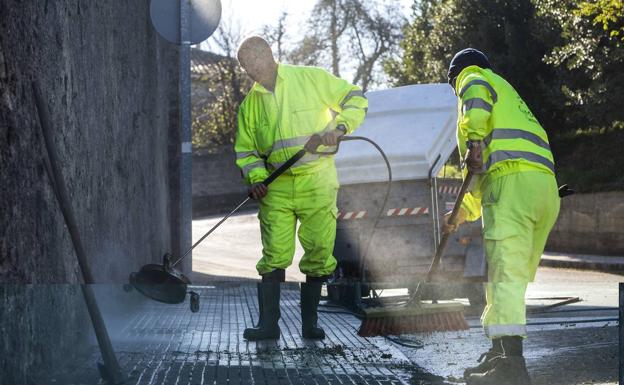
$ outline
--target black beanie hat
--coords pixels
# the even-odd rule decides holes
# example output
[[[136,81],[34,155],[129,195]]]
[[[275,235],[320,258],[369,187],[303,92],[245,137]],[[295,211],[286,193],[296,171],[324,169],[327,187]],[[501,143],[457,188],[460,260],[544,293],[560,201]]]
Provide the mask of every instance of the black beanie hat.
[[[491,68],[491,64],[485,54],[480,51],[473,48],[466,48],[456,53],[450,63],[448,71],[448,83],[455,89],[455,80],[464,68],[474,65],[484,69]]]

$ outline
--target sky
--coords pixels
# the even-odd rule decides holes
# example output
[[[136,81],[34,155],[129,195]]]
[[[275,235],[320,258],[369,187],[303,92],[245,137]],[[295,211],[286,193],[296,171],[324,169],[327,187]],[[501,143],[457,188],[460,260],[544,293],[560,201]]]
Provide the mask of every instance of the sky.
[[[313,7],[317,0],[222,0],[222,20],[235,20],[239,22],[242,27],[243,35],[259,33],[264,25],[269,24],[276,24],[280,15],[284,10],[288,13],[287,22],[287,33],[291,34],[291,37],[298,37],[304,34],[305,23]],[[410,15],[413,0],[396,0],[397,7],[401,7],[406,17]],[[209,49],[210,45],[210,39],[200,45],[200,49]]]

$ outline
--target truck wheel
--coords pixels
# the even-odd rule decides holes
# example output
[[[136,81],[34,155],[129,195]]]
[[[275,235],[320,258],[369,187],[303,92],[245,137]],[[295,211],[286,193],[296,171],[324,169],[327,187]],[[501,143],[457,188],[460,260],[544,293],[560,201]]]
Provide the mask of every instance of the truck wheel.
[[[339,286],[340,285],[328,283],[330,284],[327,284],[327,291],[328,299],[333,302],[340,302],[340,297],[341,299]]]

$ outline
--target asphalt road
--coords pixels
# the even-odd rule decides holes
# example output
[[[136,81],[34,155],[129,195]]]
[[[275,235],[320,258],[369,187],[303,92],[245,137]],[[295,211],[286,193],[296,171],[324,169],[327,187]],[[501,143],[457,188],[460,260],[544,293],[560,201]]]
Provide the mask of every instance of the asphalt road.
[[[621,275],[568,269],[542,268],[538,272],[535,282],[529,285],[527,296],[528,307],[535,309],[558,302],[551,297],[578,297],[580,302],[555,308],[545,313],[531,314],[528,319],[529,338],[525,345],[527,362],[535,384],[617,384],[617,329],[618,283],[624,279]],[[254,266],[261,254],[261,245],[258,220],[255,213],[245,213],[231,218],[195,249],[193,256],[194,283],[200,284],[216,279],[223,280],[258,279]],[[469,332],[436,334],[428,336],[403,336],[408,340],[417,340],[424,343],[423,349],[402,348],[406,357],[413,363],[443,379],[444,383],[453,383],[460,377],[464,367],[473,363],[489,344],[480,330],[478,317],[471,317],[469,321],[472,327]],[[193,221],[193,238],[197,239],[221,218],[217,217]],[[287,271],[287,281],[302,281],[306,278],[298,271],[297,264],[303,253],[298,243],[292,266]]]
[[[232,278],[259,279],[255,266],[261,256],[262,247],[257,212],[232,216],[199,245],[193,251],[193,270],[197,277],[194,282],[201,283],[202,275],[222,277],[226,280]],[[215,217],[193,221],[193,242],[197,240],[221,219],[221,217]],[[297,265],[303,254],[303,250],[297,242],[293,265],[287,271],[286,280],[300,282],[305,280],[305,276],[299,272]]]

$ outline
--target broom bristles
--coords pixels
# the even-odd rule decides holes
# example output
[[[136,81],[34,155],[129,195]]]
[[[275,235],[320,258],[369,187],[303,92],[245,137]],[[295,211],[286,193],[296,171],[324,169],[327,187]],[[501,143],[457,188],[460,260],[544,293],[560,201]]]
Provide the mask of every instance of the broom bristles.
[[[367,337],[386,335],[395,335],[411,333],[427,333],[449,331],[468,330],[469,326],[463,314],[463,307],[453,306],[443,306],[436,312],[433,304],[425,308],[382,309],[364,310],[364,318],[358,332],[358,336]]]

